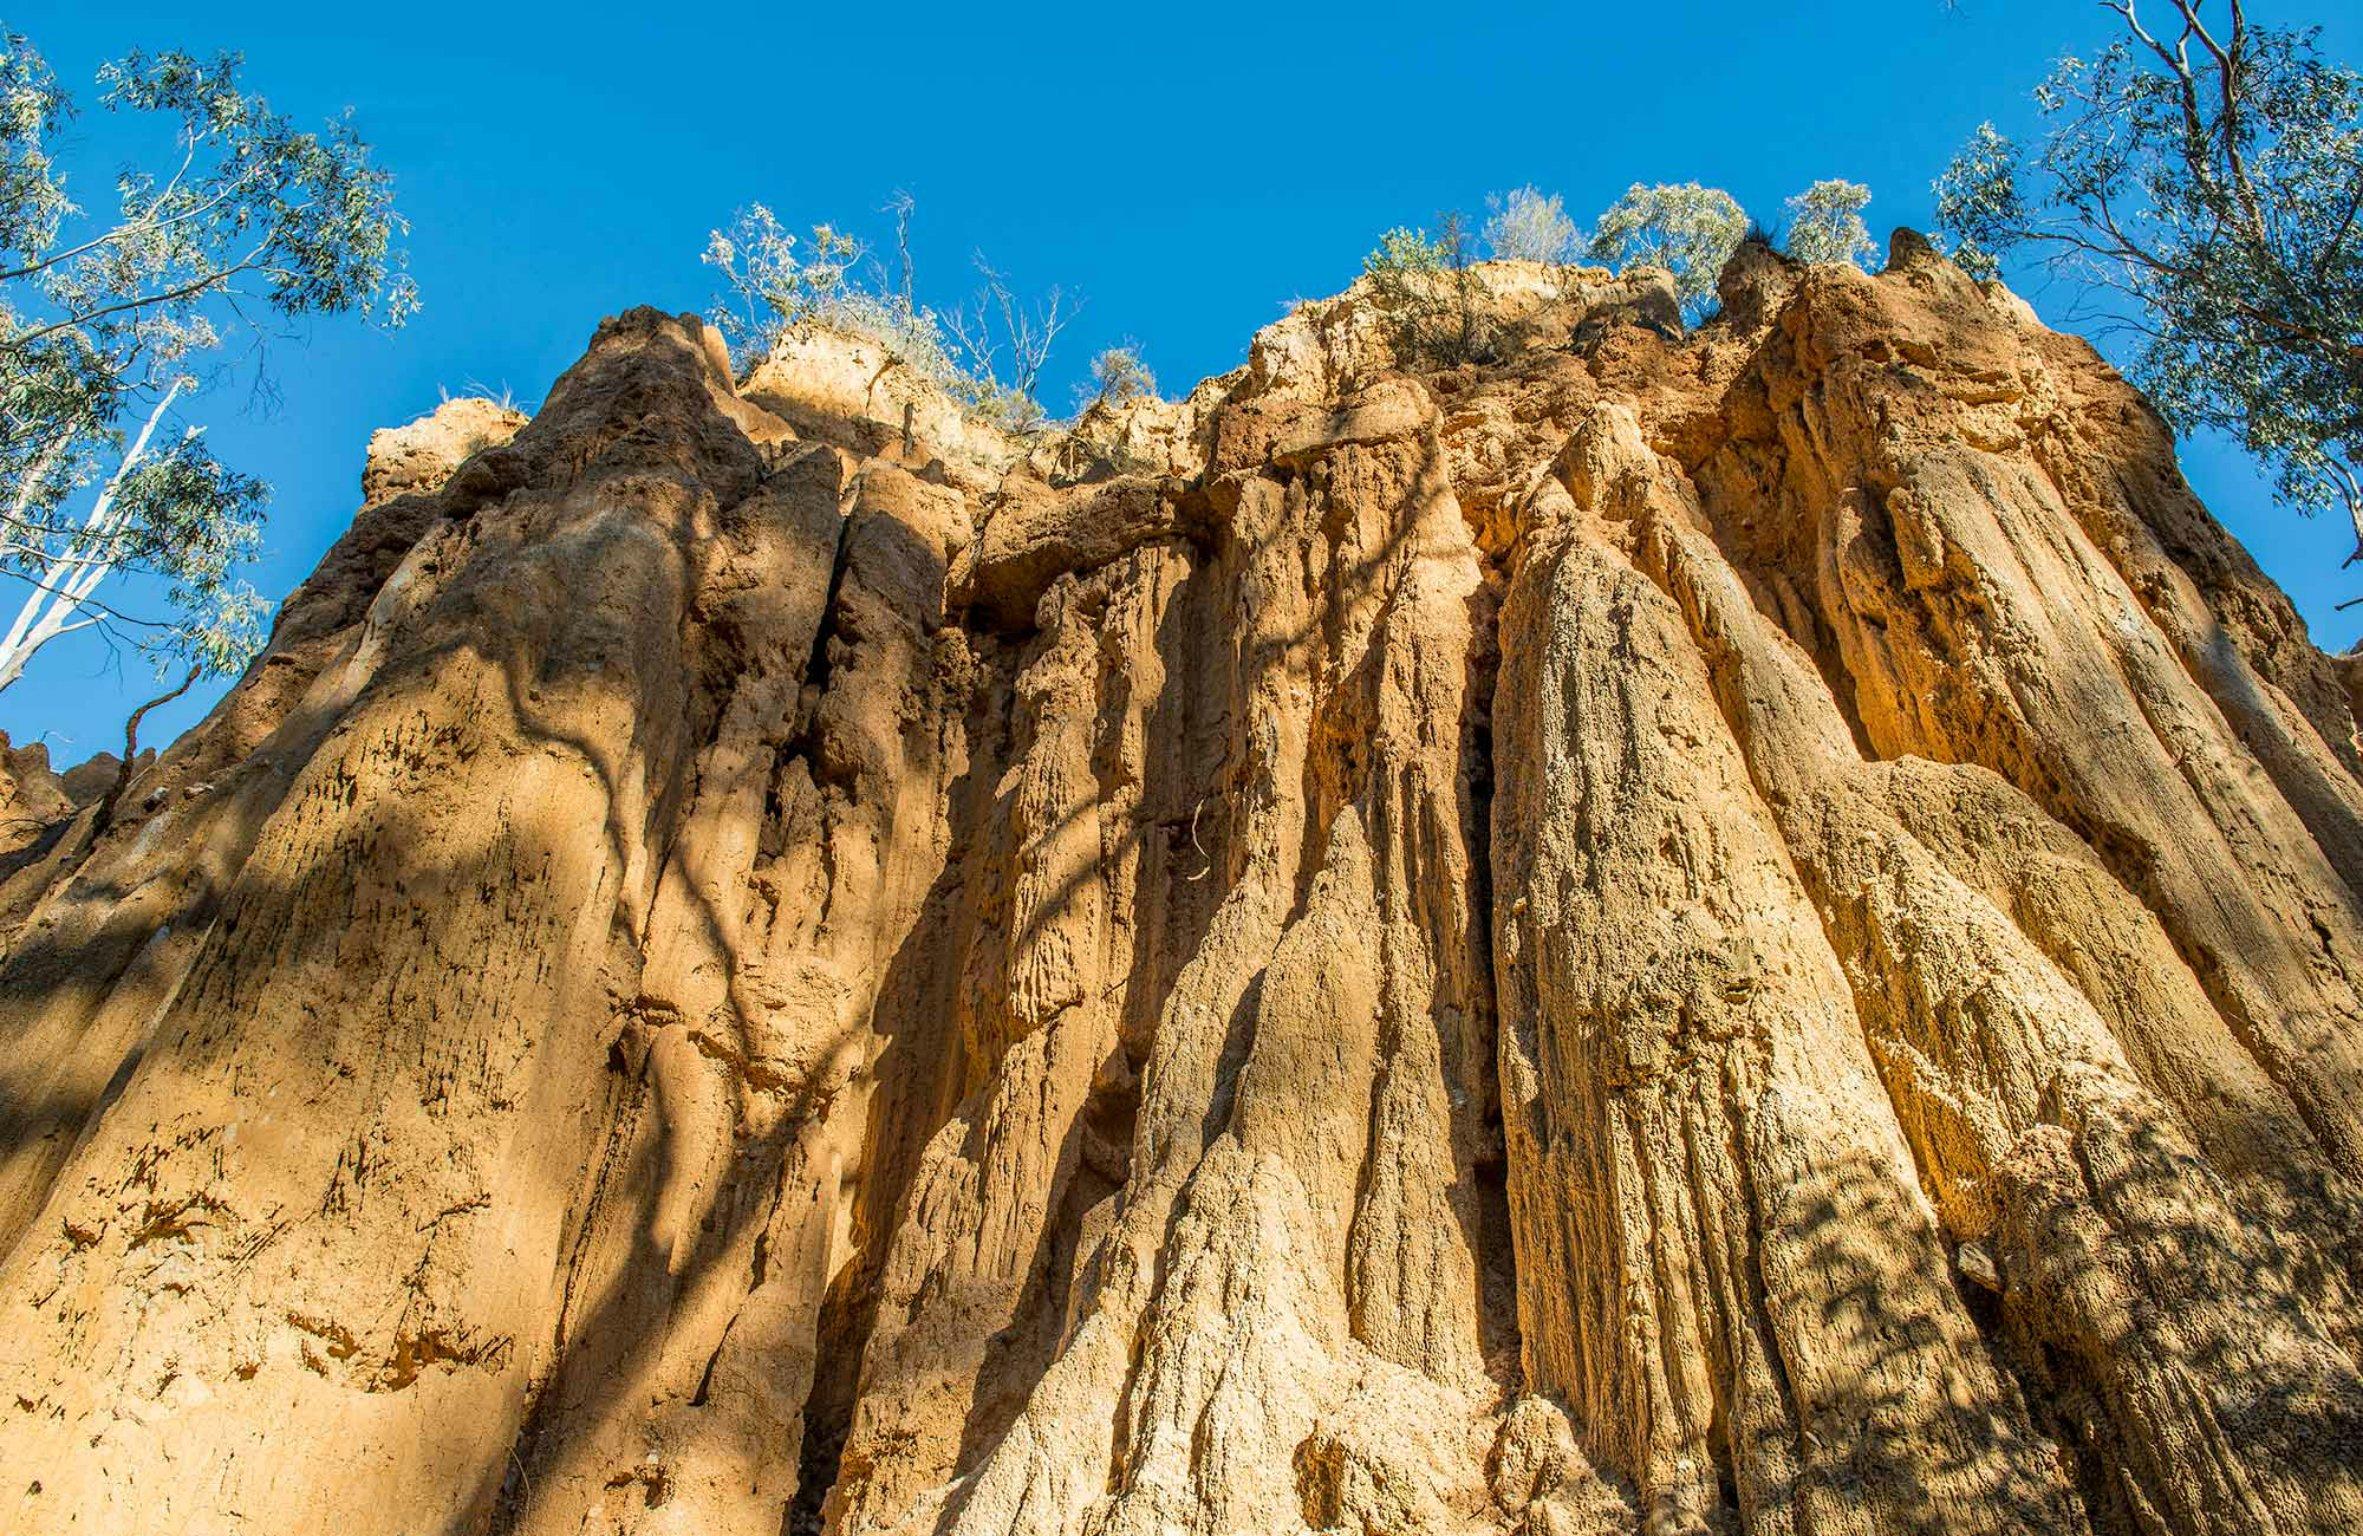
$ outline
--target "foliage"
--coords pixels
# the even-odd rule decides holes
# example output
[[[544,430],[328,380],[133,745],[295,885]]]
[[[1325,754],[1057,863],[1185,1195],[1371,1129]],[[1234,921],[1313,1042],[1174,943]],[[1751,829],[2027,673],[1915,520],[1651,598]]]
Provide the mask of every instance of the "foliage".
[[[1054,285],[1040,301],[1029,303],[1019,300],[1000,274],[979,253],[972,260],[985,281],[983,289],[948,317],[947,327],[958,343],[964,364],[965,393],[973,405],[1008,430],[1023,432],[1038,429],[1048,420],[1038,400],[1039,379],[1057,337],[1074,316],[1060,288]],[[1008,378],[1002,378],[1005,359]]]
[[[2123,35],[2089,59],[2065,57],[2034,93],[2044,130],[2026,147],[1984,124],[1935,185],[1940,224],[1956,237],[1955,259],[1977,276],[1992,276],[2001,256],[2019,250],[2088,285],[2101,306],[2100,327],[2135,338],[2131,373],[2178,432],[2214,427],[2232,434],[2275,475],[2280,499],[2306,514],[2343,505],[2358,534],[2355,559],[2363,559],[2363,132],[2363,79],[2319,54],[2315,33],[2252,25],[2242,5],[2169,0],[2166,27],[2153,32],[2132,0],[2110,0]]]
[[[858,243],[827,224],[813,226],[807,254],[799,255],[797,237],[786,230],[767,206],[757,203],[740,212],[728,230],[711,230],[703,261],[722,272],[733,302],[717,301],[710,318],[730,342],[760,349],[782,329],[809,320],[825,320],[848,291],[847,275],[863,253]]]
[[[1638,264],[1656,266],[1670,273],[1686,316],[1695,323],[1712,301],[1717,277],[1749,228],[1742,206],[1726,192],[1691,182],[1648,186],[1636,183],[1600,216],[1589,250],[1592,256],[1619,269]]]
[[[1582,244],[1581,232],[1565,212],[1559,194],[1544,195],[1531,185],[1487,197],[1489,214],[1482,231],[1488,252],[1495,258],[1562,264],[1572,261]]]
[[[140,462],[124,477],[119,495],[128,563],[169,576],[173,609],[183,614],[163,652],[193,665],[200,676],[235,672],[261,643],[269,606],[234,574],[258,553],[268,487],[260,480],[224,466],[202,445],[202,428],[186,428],[178,448]]]
[[[1364,261],[1364,273],[1398,359],[1407,366],[1450,367],[1491,358],[1494,341],[1493,328],[1480,303],[1471,242],[1461,214],[1443,214],[1438,235],[1400,227],[1388,230]]]
[[[1089,382],[1077,387],[1078,404],[1087,408],[1102,403],[1118,409],[1156,401],[1159,397],[1156,379],[1141,357],[1137,343],[1128,341],[1123,345],[1102,350],[1091,362]]]
[[[1785,201],[1790,217],[1784,243],[1788,255],[1808,263],[1851,263],[1867,268],[1877,249],[1860,211],[1872,200],[1867,186],[1839,179],[1822,179]]]
[[[802,248],[767,206],[757,203],[738,213],[730,227],[711,231],[702,261],[720,271],[727,293],[717,298],[709,317],[743,355],[758,361],[789,335],[811,326],[866,337],[886,347],[892,360],[1009,431],[1031,431],[1046,419],[1035,397],[1040,373],[1074,310],[1055,286],[1039,303],[1024,303],[980,255],[975,261],[984,286],[959,308],[944,313],[917,303],[908,231],[913,202],[901,193],[887,207],[895,217],[900,281],[892,281],[859,241],[829,224],[815,225]]]
[[[1973,277],[1986,282],[2000,277],[1999,256],[1986,248],[1985,240],[2002,247],[2020,242],[2014,231],[2024,226],[2030,213],[2018,195],[2019,148],[1989,121],[1980,125],[1932,185],[1939,228],[1953,236],[1951,258]]]
[[[134,166],[115,177],[113,207],[96,213],[75,205],[53,146],[75,106],[27,38],[0,28],[0,481],[8,510],[0,519],[0,571],[32,589],[0,649],[0,689],[13,682],[42,644],[89,627],[167,664],[176,657],[209,672],[234,669],[259,640],[262,604],[234,575],[257,546],[265,487],[217,462],[177,412],[225,369],[211,360],[243,332],[254,346],[256,388],[268,388],[260,357],[271,328],[304,317],[353,312],[398,327],[416,303],[398,245],[406,226],[393,207],[391,182],[347,121],[304,132],[239,86],[239,56],[136,51],[98,72],[101,106],[169,129],[169,147],[154,167]],[[134,617],[97,600],[98,584],[114,571],[155,577],[169,593],[170,617]]]

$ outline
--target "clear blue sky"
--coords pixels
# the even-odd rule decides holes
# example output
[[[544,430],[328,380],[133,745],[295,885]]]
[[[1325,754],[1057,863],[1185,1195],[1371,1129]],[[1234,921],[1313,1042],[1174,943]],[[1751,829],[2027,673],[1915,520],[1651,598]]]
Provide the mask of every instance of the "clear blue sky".
[[[2100,7],[2047,0],[1826,0],[1808,7],[1705,0],[1597,7],[1497,1],[1481,5],[1076,5],[541,3],[22,0],[1,12],[88,102],[95,66],[135,44],[245,51],[250,86],[306,121],[350,107],[398,182],[424,312],[394,336],[330,324],[272,354],[283,403],[264,417],[228,393],[203,402],[218,453],[275,484],[267,554],[254,583],[275,600],[301,579],[351,518],[367,434],[478,386],[536,401],[605,314],[636,303],[702,309],[712,288],[698,257],[706,232],[747,201],[766,201],[793,225],[828,219],[880,234],[874,211],[896,187],[915,195],[921,297],[954,303],[968,290],[968,253],[981,249],[1022,288],[1059,283],[1088,300],[1045,396],[1058,409],[1093,351],[1131,336],[1170,391],[1240,362],[1247,337],[1295,296],[1336,292],[1383,229],[1532,181],[1586,220],[1631,181],[1699,179],[1728,188],[1769,225],[1785,196],[1822,175],[1869,183],[1874,229],[1928,222],[1928,181],[1980,119],[2025,125],[2028,90],[2054,55],[2104,35]],[[2285,514],[2235,453],[2200,443],[2185,465],[2209,503],[2296,597],[2323,644],[2352,643],[2363,619],[2331,605],[2363,590],[2341,527]],[[48,650],[0,700],[0,724],[18,743],[46,735],[60,764],[118,744],[129,705],[156,690],[145,666],[72,644]],[[2254,1],[2260,20],[2323,24],[2327,51],[2363,63],[2363,0]],[[159,743],[201,716],[210,696],[158,712],[144,735]],[[111,173],[114,139],[87,116],[79,131],[91,172]],[[2039,309],[2057,316],[2070,296],[2021,283]]]

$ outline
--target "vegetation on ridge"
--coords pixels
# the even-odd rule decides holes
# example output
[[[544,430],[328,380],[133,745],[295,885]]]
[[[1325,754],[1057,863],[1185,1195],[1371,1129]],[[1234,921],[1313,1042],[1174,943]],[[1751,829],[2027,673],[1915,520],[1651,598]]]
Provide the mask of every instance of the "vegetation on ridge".
[[[1489,215],[1482,229],[1483,248],[1490,258],[1571,266],[1581,253],[1617,270],[1646,265],[1669,273],[1686,318],[1696,324],[1711,310],[1717,277],[1752,228],[1744,209],[1728,192],[1692,183],[1632,186],[1599,217],[1589,237],[1565,213],[1562,198],[1529,185],[1487,197]],[[1478,307],[1470,269],[1478,251],[1460,214],[1446,213],[1437,236],[1404,226],[1388,230],[1362,266],[1376,302],[1388,318],[1394,344],[1405,359],[1434,367],[1488,359],[1494,341],[1489,320]],[[1872,197],[1867,186],[1840,179],[1823,179],[1786,201],[1790,217],[1783,244],[1798,261],[1867,264],[1877,252],[1861,213]]]
[[[1039,380],[1057,339],[1078,308],[1056,285],[1037,301],[1022,300],[980,253],[973,259],[983,285],[958,308],[944,312],[918,302],[909,233],[914,201],[899,193],[885,209],[894,216],[898,270],[892,276],[860,241],[831,224],[816,224],[802,245],[767,206],[757,203],[741,211],[727,228],[712,230],[702,260],[720,273],[727,292],[717,296],[710,317],[751,368],[802,328],[816,326],[868,337],[886,348],[892,361],[940,388],[1006,431],[1032,432],[1048,420],[1038,398]]]
[[[1809,263],[1851,263],[1868,268],[1878,249],[1861,214],[1872,198],[1867,186],[1841,179],[1823,179],[1785,201],[1790,218],[1782,244],[1788,255]]]
[[[1736,199],[1723,190],[1690,183],[1647,186],[1636,183],[1601,215],[1588,249],[1592,257],[1619,270],[1639,264],[1658,267],[1670,273],[1687,319],[1698,320],[1712,300],[1716,279],[1748,230],[1747,216]]]

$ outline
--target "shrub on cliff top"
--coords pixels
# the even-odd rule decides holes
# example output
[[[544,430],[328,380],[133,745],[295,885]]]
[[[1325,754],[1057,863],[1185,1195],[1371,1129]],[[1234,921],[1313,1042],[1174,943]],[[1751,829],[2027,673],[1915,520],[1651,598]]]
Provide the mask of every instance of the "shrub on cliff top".
[[[1439,234],[1399,227],[1386,231],[1377,247],[1364,258],[1364,273],[1398,359],[1405,366],[1447,367],[1490,359],[1494,345],[1493,327],[1479,302],[1472,247],[1462,215],[1450,212],[1441,218]]]
[[[1090,365],[1090,380],[1077,388],[1077,405],[1085,409],[1104,402],[1117,409],[1159,399],[1157,382],[1142,358],[1137,343],[1128,341],[1123,345],[1106,349],[1095,356]]]
[[[1531,185],[1487,197],[1489,215],[1482,230],[1488,251],[1494,258],[1562,264],[1573,261],[1582,244],[1582,233],[1566,214],[1559,194],[1544,195]]]
[[[1636,183],[1600,216],[1590,255],[1620,270],[1635,265],[1656,266],[1670,273],[1686,320],[1696,326],[1714,311],[1715,287],[1723,267],[1746,239],[1769,239],[1750,222],[1742,206],[1728,192],[1690,182],[1649,186]],[[1860,212],[1872,196],[1866,186],[1833,178],[1820,180],[1786,202],[1791,218],[1783,245],[1789,255],[1801,261],[1865,263],[1876,250]]]
[[[1056,286],[1040,302],[1021,301],[998,272],[977,257],[984,284],[963,306],[944,313],[916,302],[908,232],[912,201],[900,194],[887,207],[895,216],[900,275],[895,282],[861,242],[830,224],[816,224],[802,242],[763,203],[750,205],[725,229],[712,230],[702,260],[720,273],[727,293],[717,296],[709,317],[752,367],[788,335],[810,325],[867,337],[887,348],[891,361],[930,382],[1006,431],[1032,431],[1047,419],[1035,396],[1040,373],[1074,309]]]
[[[718,297],[708,316],[733,347],[752,362],[769,354],[782,337],[801,326],[814,325],[865,335],[885,345],[901,364],[948,389],[960,382],[960,368],[936,312],[915,305],[902,293],[887,290],[862,268],[867,254],[861,243],[829,224],[814,225],[805,241],[785,229],[770,208],[758,202],[741,211],[727,229],[712,230],[702,260],[721,272],[728,296]]]
[[[1748,218],[1740,205],[1728,192],[1691,182],[1650,186],[1636,183],[1601,215],[1589,249],[1592,256],[1620,270],[1631,265],[1657,266],[1671,275],[1686,318],[1696,324],[1713,300],[1716,279],[1748,230]]]
[[[1786,200],[1790,219],[1783,248],[1797,260],[1813,263],[1845,262],[1866,267],[1877,250],[1860,211],[1872,200],[1870,190],[1861,184],[1833,178],[1817,181],[1801,193]]]

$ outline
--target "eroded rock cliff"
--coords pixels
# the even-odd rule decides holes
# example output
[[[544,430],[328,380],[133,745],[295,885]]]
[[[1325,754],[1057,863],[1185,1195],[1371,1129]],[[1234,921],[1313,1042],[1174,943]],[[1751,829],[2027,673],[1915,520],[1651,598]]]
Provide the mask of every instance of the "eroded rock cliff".
[[[1685,337],[1650,279],[1481,268],[1500,353],[1482,366],[1404,369],[1365,294],[1302,307],[1183,403],[1095,410],[1054,442],[1013,443],[854,343],[805,339],[740,383],[704,328],[646,310],[608,322],[534,419],[462,405],[375,444],[365,505],[235,692],[98,819],[28,761],[0,900],[0,1527],[11,1531],[1149,1536],[1153,1533],[2281,1533],[2362,1531],[2363,772],[2349,675],[2184,487],[2157,419],[2094,355],[1902,236],[1882,277],[1742,252],[1717,321]]]

